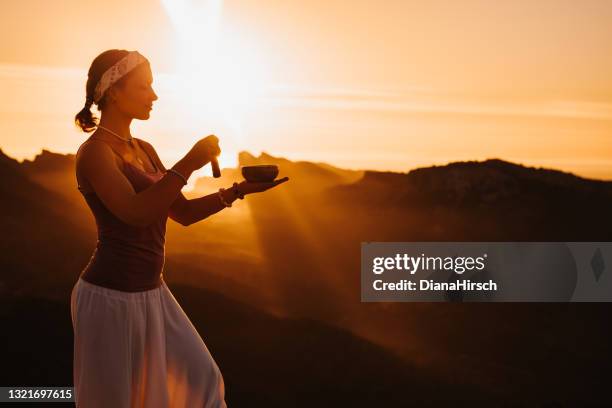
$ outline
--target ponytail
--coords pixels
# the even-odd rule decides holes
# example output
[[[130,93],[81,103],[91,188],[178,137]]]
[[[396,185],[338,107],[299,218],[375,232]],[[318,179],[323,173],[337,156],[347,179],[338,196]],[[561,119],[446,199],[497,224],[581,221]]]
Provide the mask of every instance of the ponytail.
[[[93,103],[93,97],[88,96],[86,100],[85,105],[81,111],[77,113],[74,119],[75,121],[75,125],[79,127],[83,131],[88,133],[93,131],[97,126],[98,122],[98,118],[94,117],[91,111],[91,107]]]

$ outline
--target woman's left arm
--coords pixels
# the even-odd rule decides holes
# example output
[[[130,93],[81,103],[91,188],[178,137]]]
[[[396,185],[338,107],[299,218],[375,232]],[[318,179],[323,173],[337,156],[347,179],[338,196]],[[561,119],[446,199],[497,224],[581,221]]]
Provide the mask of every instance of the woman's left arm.
[[[194,199],[187,200],[183,209],[183,215],[185,223],[185,226],[195,223],[208,217],[227,207],[221,202],[217,192]],[[231,204],[238,198],[232,189],[227,189],[222,192],[223,200]]]
[[[184,215],[187,221],[187,225],[197,222],[210,216],[220,211],[226,207],[221,200],[218,192],[217,192],[195,199],[187,200],[184,211]],[[246,195],[265,191],[289,180],[288,176],[283,178],[269,182],[252,183],[254,182],[241,181],[237,187],[240,193]],[[238,197],[233,188],[227,188],[221,194],[224,201],[230,204],[234,202]]]

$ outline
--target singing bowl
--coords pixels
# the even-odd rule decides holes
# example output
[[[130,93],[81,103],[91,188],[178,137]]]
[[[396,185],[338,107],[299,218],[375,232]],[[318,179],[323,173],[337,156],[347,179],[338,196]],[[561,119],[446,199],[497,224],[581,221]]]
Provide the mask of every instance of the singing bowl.
[[[255,165],[251,166],[243,166],[241,170],[243,177],[249,182],[269,182],[275,180],[279,172],[278,166],[274,165]]]

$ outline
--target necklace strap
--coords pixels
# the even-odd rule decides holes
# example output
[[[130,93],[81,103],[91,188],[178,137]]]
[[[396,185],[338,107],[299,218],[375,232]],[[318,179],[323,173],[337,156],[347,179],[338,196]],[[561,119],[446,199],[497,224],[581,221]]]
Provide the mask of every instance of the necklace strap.
[[[128,138],[127,139],[121,136],[109,129],[103,126],[99,125],[97,127],[101,129],[105,130],[110,133],[122,140],[131,143],[133,139],[132,135]]]

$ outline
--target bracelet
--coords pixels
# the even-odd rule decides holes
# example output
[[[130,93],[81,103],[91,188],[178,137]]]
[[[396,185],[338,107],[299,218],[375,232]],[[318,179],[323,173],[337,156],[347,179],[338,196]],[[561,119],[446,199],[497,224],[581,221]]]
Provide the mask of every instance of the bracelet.
[[[238,187],[238,183],[236,182],[234,182],[232,188],[233,191],[236,196],[240,199],[244,199],[245,194],[240,191]]]
[[[185,186],[187,183],[187,179],[179,172],[171,168],[166,170],[168,171],[166,172],[170,172],[176,175],[182,179]]]
[[[222,204],[226,207],[231,207],[232,205],[232,203],[229,203],[225,201],[222,195],[222,194],[225,190],[224,188],[220,188],[217,194],[218,194],[220,200]]]

